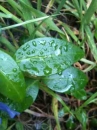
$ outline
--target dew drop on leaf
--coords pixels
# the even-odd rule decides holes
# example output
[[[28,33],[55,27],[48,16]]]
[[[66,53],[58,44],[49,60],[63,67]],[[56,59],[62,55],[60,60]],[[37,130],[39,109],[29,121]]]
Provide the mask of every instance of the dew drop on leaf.
[[[17,68],[15,68],[14,67],[13,72],[17,72]]]
[[[60,49],[57,49],[55,52],[56,57],[57,56],[60,55],[61,52]]]
[[[23,46],[23,50],[26,51],[30,46],[28,43],[24,48]]]
[[[30,55],[30,51],[27,51],[27,54]]]
[[[68,44],[64,45],[63,49],[64,47],[64,51],[68,51],[68,45],[66,45]]]
[[[33,46],[37,46],[37,44],[34,40],[32,43]]]
[[[35,50],[32,50],[32,54],[36,53],[35,52]]]
[[[44,51],[47,51],[47,48],[45,48]]]
[[[43,52],[41,50],[40,54],[43,55]]]
[[[37,61],[33,61],[33,64],[37,64]]]
[[[58,70],[57,70],[59,75],[62,75],[62,68],[60,67],[59,66]]]
[[[52,41],[49,42],[50,46],[52,47],[54,44],[55,43],[53,39]]]
[[[28,48],[31,46],[28,44],[25,46]]]
[[[52,73],[52,69],[50,67],[46,66],[44,69],[44,74],[47,75],[51,74]]]
[[[41,43],[39,44],[45,45],[47,43],[45,42],[47,41],[43,40],[39,42]]]

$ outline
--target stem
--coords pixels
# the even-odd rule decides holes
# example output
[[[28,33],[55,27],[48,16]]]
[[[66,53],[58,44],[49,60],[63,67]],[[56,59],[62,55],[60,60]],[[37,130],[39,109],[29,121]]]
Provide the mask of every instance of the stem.
[[[51,90],[45,86],[41,86],[43,85],[39,86],[40,89],[46,92],[50,95],[57,99],[64,107],[65,111],[69,113],[73,116],[74,116],[72,112],[71,113],[70,109],[61,98],[58,94],[55,93]]]
[[[88,60],[84,58],[80,59],[80,61],[81,61],[88,64],[94,65],[95,63],[95,62]]]

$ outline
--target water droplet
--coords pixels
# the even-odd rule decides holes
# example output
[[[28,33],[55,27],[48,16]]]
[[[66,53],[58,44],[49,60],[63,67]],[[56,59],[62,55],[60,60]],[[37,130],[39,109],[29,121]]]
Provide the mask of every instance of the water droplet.
[[[18,53],[19,54],[21,54],[20,50]]]
[[[43,40],[39,42],[41,43],[39,44],[45,45],[47,43],[45,42],[47,41]]]
[[[59,86],[55,84],[53,87],[54,90],[59,90],[61,88]]]
[[[62,75],[62,70],[63,70],[60,66],[57,70],[59,75]]]
[[[32,54],[36,53],[35,52],[35,50],[32,50]]]
[[[17,72],[17,68],[15,68],[14,67],[13,72]]]
[[[25,46],[28,48],[31,46],[28,44]]]
[[[49,42],[50,46],[52,47],[54,44],[55,43],[53,39],[52,41]]]
[[[58,45],[55,45],[55,50],[59,49],[58,48]]]
[[[41,50],[40,54],[43,55],[43,52]]]
[[[70,72],[68,75],[70,79],[73,79],[73,76]]]
[[[47,51],[47,48],[45,48],[44,51]]]
[[[44,74],[47,75],[51,74],[52,73],[52,69],[50,67],[46,66],[44,70]]]
[[[33,64],[37,64],[37,61],[33,61]]]
[[[61,52],[60,49],[57,49],[55,52],[56,57],[57,56],[60,55]]]
[[[28,52],[26,54],[30,55],[30,51],[26,51]]]
[[[35,77],[35,75],[39,75],[39,71],[37,67],[33,66],[32,65],[31,70],[34,75]]]
[[[64,51],[68,51],[68,44],[66,42],[66,45],[64,45],[63,49],[64,47]]]
[[[62,73],[61,77],[64,78],[65,77]]]
[[[37,46],[37,43],[34,41],[32,42],[33,46]]]
[[[58,74],[61,75],[62,75],[62,71],[59,71]]]

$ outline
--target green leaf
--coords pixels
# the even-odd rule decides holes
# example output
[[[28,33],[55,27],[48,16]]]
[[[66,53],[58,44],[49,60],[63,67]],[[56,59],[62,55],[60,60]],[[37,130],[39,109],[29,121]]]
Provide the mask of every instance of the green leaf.
[[[16,63],[9,55],[2,51],[0,51],[0,93],[9,98],[13,100],[13,101],[20,102],[24,99],[25,95],[25,83],[24,78],[17,64]]]
[[[74,130],[76,127],[76,123],[75,125],[74,118],[71,116],[70,116],[67,121],[66,124],[66,128],[69,130]]]
[[[39,86],[39,81],[38,80],[34,80],[29,78],[26,78],[27,89],[26,90],[27,95],[30,95],[32,98],[34,102],[37,97],[39,91],[38,84]]]
[[[82,100],[86,100],[87,97],[86,92],[84,89],[80,89],[80,87],[78,91],[78,89],[73,91],[72,90],[72,94],[71,92],[70,94],[78,99]]]
[[[39,82],[38,84],[39,81],[38,80],[34,80],[29,78],[26,78],[26,87],[27,85],[26,91],[26,95],[23,101],[19,103],[11,101],[10,99],[6,99],[6,98],[0,95],[1,98],[0,101],[4,102],[10,106],[10,108],[19,112],[22,112],[30,106],[32,105],[36,98],[38,94],[39,89],[38,86]]]
[[[84,52],[78,47],[72,44],[67,42],[67,41],[54,38],[50,38],[44,37],[46,38],[38,38],[34,40],[32,40],[26,43],[20,47],[17,51],[15,55],[16,56],[16,60],[20,68],[23,72],[26,72],[32,75],[40,76],[49,75],[57,73],[59,73],[63,70],[65,69],[84,56]]]
[[[86,130],[86,126],[88,119],[87,114],[86,116],[86,111],[81,109],[77,109],[75,112],[75,114],[77,118],[82,125],[82,129],[85,130]]]
[[[80,91],[78,90],[84,88],[84,86],[85,86],[87,82],[87,78],[84,73],[77,69],[78,68],[71,67],[69,68],[68,68],[61,73],[60,74],[56,74],[49,76],[44,77],[42,80],[49,88],[57,92],[61,92],[62,93],[67,91],[72,94],[73,92],[78,91]]]

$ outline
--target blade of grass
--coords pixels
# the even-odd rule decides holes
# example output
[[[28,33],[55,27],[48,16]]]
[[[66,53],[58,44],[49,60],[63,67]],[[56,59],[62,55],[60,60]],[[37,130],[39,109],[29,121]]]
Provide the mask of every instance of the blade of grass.
[[[97,96],[97,92],[95,93],[86,101],[79,107],[79,109],[83,109],[82,108],[87,106],[89,104],[93,102],[91,101],[95,101],[94,100]]]
[[[59,122],[58,113],[58,100],[55,98],[53,98],[52,101],[52,110],[54,114],[55,120],[56,120],[57,128],[59,130],[61,130],[61,127]]]
[[[59,14],[66,1],[67,0],[61,0],[55,13],[53,14]]]
[[[82,44],[80,42],[74,33],[67,24],[64,23],[58,20],[58,21],[65,29],[70,36],[80,45]]]
[[[42,0],[38,0],[37,3],[37,10],[41,11],[39,10],[41,10]]]
[[[85,29],[86,34],[88,42],[87,43],[89,46],[91,50],[93,56],[97,63],[97,50],[96,45],[94,41],[94,37],[93,34],[88,26],[86,26]]]
[[[24,4],[25,3],[24,5],[20,0],[20,4],[22,9],[22,18],[25,20],[23,21],[34,19],[31,11],[26,5],[27,5],[31,6],[30,2],[28,0],[24,0]],[[30,36],[34,30],[34,23],[29,23],[31,24],[27,24],[26,27],[28,29]]]
[[[21,23],[23,21],[21,20],[14,15],[2,6],[0,4],[0,10],[5,13],[5,14],[10,15],[11,18],[18,23]]]
[[[20,24],[15,24],[10,26],[4,27],[0,29],[1,31],[4,30],[5,30],[17,27],[27,24],[34,22],[41,21],[41,20],[49,18],[51,16],[44,16],[46,17],[36,18],[37,19],[28,20],[24,22],[18,23]]]
[[[5,38],[1,36],[0,37],[0,42],[4,44],[8,49],[14,53],[15,53],[16,50],[14,46]]]
[[[49,12],[50,9],[53,5],[55,1],[56,0],[50,0],[45,10],[45,13]]]
[[[22,18],[22,9],[20,5],[18,4],[13,0],[7,0],[7,1],[14,9]]]
[[[82,26],[85,24],[89,24],[90,21],[92,16],[97,9],[97,0],[92,0],[92,1],[89,7],[84,16],[82,20]]]
[[[53,30],[54,30],[64,35],[64,34],[56,25],[51,19],[49,19],[45,21],[46,25],[49,26],[50,29]],[[32,11],[33,16],[38,17],[48,16],[46,14],[40,11],[33,8],[33,5],[31,8],[29,5],[25,5]],[[23,0],[20,1],[25,4]]]
[[[10,13],[9,15],[4,14],[6,13],[1,13],[0,11],[0,18],[11,18],[11,17]]]

